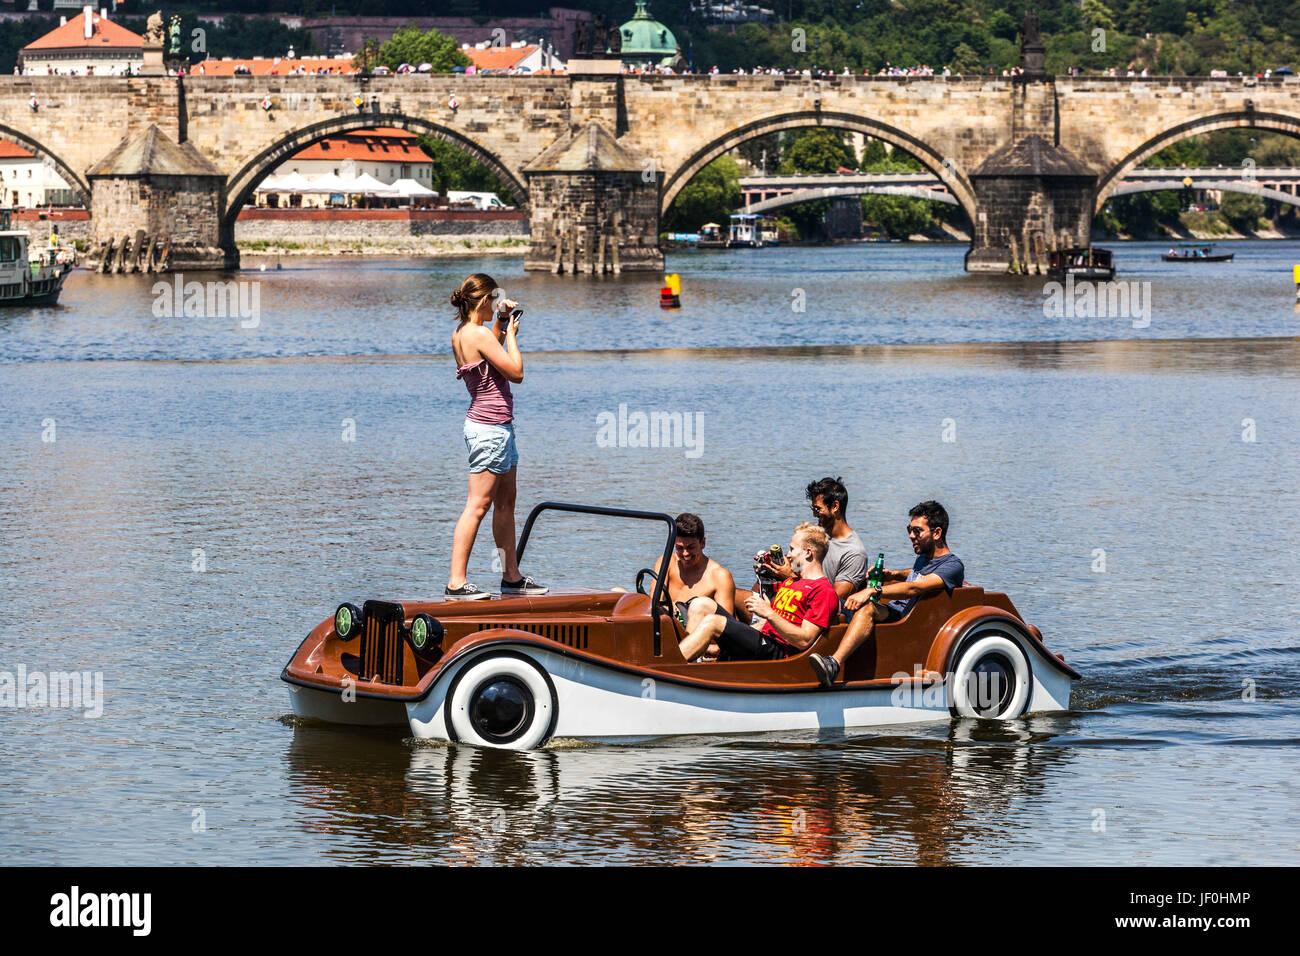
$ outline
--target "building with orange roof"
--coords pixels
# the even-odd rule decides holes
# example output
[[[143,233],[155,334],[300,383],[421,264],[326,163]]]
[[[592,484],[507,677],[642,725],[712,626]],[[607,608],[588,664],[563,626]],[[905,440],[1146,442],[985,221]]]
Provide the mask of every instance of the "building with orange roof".
[[[516,42],[506,46],[483,42],[475,45],[463,44],[460,50],[472,60],[472,66],[465,72],[492,73],[518,73],[553,72],[563,70],[564,64],[551,49],[535,44]]]
[[[18,64],[23,75],[124,75],[138,71],[143,61],[143,38],[108,19],[106,8],[97,13],[87,4],[80,15],[70,18],[62,17],[60,26],[25,46],[18,52]]]
[[[59,175],[39,157],[23,147],[7,141],[0,140],[0,205],[15,208],[34,208],[39,206],[76,204],[78,200],[75,193]]]
[[[275,168],[272,175],[278,177],[297,174],[311,181],[318,181],[320,177],[331,176],[347,181],[365,175],[390,185],[401,179],[410,179],[427,189],[433,189],[433,160],[421,147],[415,134],[398,128],[378,127],[333,136],[309,145]],[[302,200],[304,205],[328,204],[327,194],[307,195]]]

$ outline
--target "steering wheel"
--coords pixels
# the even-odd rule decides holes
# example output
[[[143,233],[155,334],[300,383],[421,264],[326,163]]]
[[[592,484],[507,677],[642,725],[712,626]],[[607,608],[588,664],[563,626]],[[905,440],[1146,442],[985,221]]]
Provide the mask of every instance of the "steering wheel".
[[[644,576],[648,575],[657,582],[658,578],[657,574],[650,568],[642,568],[637,572],[635,582],[635,588],[637,593],[645,595],[649,594],[644,587]]]
[[[651,568],[642,568],[636,573],[636,592],[645,595],[652,595],[652,592],[645,591],[644,579],[647,575],[658,583],[658,575]],[[665,588],[663,597],[658,606],[652,607],[652,614],[658,613],[661,609],[670,616],[674,616],[674,610]]]

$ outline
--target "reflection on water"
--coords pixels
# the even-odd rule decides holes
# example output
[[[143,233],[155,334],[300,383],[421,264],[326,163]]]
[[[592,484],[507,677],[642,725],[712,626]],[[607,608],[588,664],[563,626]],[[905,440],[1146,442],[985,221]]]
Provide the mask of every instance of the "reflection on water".
[[[804,484],[825,474],[844,476],[854,529],[893,566],[908,554],[902,518],[920,498],[939,498],[954,517],[952,540],[973,582],[1003,591],[1084,676],[1071,713],[991,726],[970,721],[860,734],[673,740],[638,746],[558,746],[524,755],[417,744],[392,734],[288,725],[280,669],[304,635],[343,599],[427,597],[444,587],[451,529],[464,497],[463,390],[451,370],[440,290],[480,263],[309,263],[265,279],[262,328],[152,318],[144,285],[76,274],[61,308],[0,314],[0,667],[103,672],[104,717],[92,721],[60,709],[3,709],[0,763],[21,785],[0,790],[0,851],[76,863],[537,862],[1295,863],[1300,802],[1291,778],[1300,737],[1300,630],[1295,613],[1300,503],[1300,358],[1288,246],[1256,244],[1240,251],[1234,278],[1165,273],[1134,246],[1119,261],[1154,283],[1150,330],[1043,324],[1039,286],[960,275],[960,249],[789,249],[772,257],[680,256],[687,309],[660,315],[655,277],[586,282],[493,269],[527,289],[529,367],[517,397],[521,508],[552,498],[703,515],[710,554],[741,577],[751,555],[807,517]],[[664,543],[647,530],[544,518],[528,548],[529,573],[554,584],[626,586]],[[703,453],[599,445],[597,417],[620,406],[702,414]],[[480,543],[470,573],[488,582],[492,552]],[[789,312],[793,287],[808,288],[809,314]]]
[[[327,842],[340,862],[368,859],[378,844],[397,859],[479,864],[541,863],[556,857],[575,862],[707,863],[742,860],[776,863],[906,862],[926,865],[959,862],[990,816],[1004,816],[1040,800],[1048,772],[1062,773],[1071,759],[1069,750],[1039,746],[1071,725],[1071,717],[1035,718],[1004,727],[962,722],[928,736],[823,740],[799,735],[714,742],[679,740],[653,747],[565,747],[524,754],[409,741],[399,744],[321,728],[297,728],[285,757],[291,784],[308,828],[338,838]],[[349,812],[318,819],[322,807],[345,808]]]

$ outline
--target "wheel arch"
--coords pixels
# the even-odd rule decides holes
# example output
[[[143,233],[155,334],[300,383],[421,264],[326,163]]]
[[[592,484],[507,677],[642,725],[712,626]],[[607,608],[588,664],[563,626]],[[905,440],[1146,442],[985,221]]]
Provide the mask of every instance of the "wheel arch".
[[[1081,675],[1057,655],[1047,649],[1038,630],[1018,617],[1002,609],[985,605],[966,608],[950,617],[932,641],[926,661],[926,669],[945,675],[951,671],[955,655],[967,638],[982,625],[996,623],[1013,630],[1028,652],[1032,652],[1037,658],[1074,680],[1080,679]]]

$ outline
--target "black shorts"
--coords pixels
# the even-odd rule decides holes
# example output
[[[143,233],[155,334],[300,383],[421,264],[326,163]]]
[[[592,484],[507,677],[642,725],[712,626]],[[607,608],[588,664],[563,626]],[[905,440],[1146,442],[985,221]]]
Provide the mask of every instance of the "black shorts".
[[[687,625],[688,613],[689,606],[692,602],[703,598],[703,596],[693,596],[685,602],[674,602],[678,613],[678,618],[684,629]],[[715,612],[732,621],[737,619],[724,608],[715,601],[716,608]]]
[[[797,652],[794,648],[762,633],[759,629],[724,614],[726,621],[725,627],[717,639],[720,651],[718,660],[773,660],[786,658]]]

